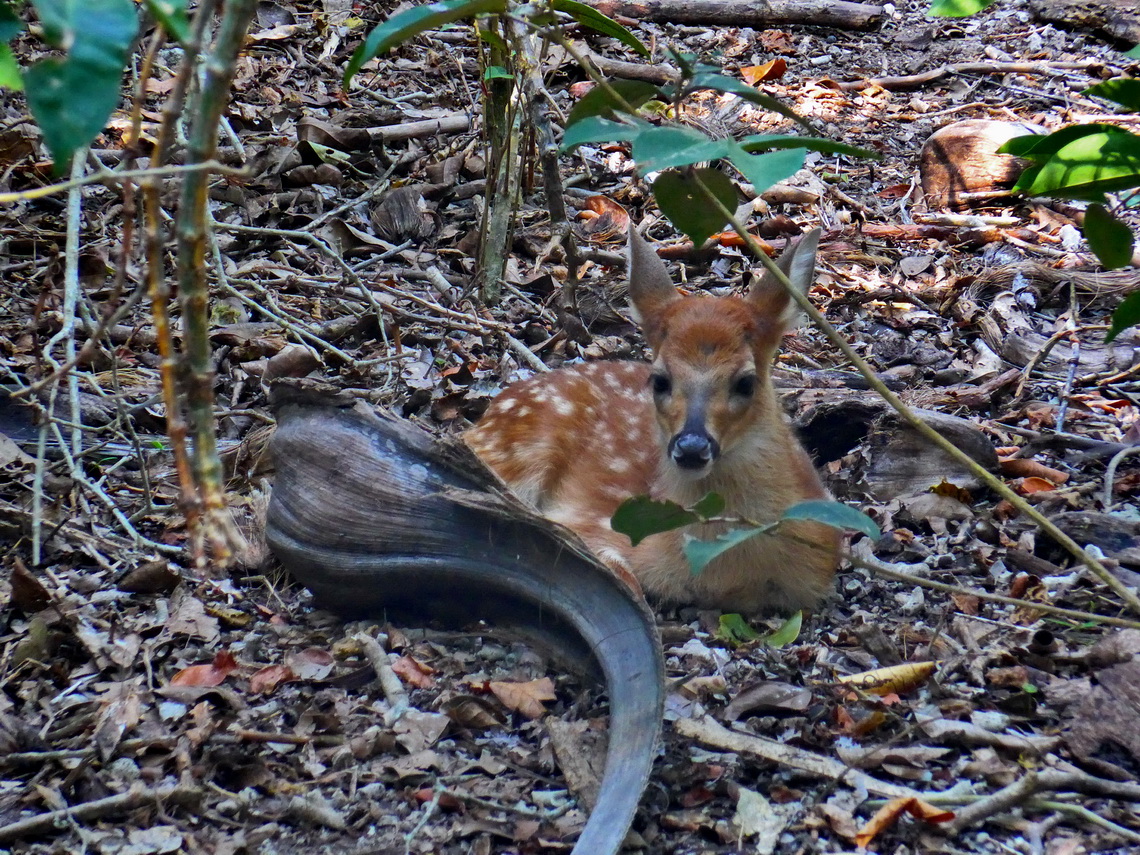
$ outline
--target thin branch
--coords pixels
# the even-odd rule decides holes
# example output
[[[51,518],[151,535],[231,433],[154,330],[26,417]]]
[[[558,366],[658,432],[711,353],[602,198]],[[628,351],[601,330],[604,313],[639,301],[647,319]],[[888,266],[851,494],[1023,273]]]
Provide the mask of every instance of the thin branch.
[[[874,390],[912,427],[938,448],[962,465],[1020,512],[1030,519],[1118,595],[1136,614],[1140,615],[1140,598],[1070,537],[1008,486],[921,419],[891,391],[813,304],[806,294],[793,287],[775,263],[762,249],[730,210],[705,188],[698,178],[698,185],[705,197],[741,237],[751,253],[783,284],[791,297],[836,348],[840,350]]]

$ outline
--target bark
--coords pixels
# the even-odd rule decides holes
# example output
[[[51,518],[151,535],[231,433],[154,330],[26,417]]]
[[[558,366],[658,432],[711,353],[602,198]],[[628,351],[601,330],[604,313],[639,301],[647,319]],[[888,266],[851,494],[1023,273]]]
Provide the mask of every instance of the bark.
[[[799,24],[854,29],[869,29],[880,25],[882,14],[881,6],[837,0],[770,0],[764,3],[740,2],[736,0],[597,0],[589,5],[610,16],[621,16],[654,22],[762,28]]]

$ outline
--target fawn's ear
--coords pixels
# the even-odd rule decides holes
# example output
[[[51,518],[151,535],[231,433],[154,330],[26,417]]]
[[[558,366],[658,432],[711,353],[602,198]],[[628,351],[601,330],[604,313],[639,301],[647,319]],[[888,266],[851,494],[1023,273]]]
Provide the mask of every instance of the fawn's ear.
[[[765,316],[771,318],[784,329],[794,326],[798,315],[798,308],[782,285],[766,268],[763,274],[751,287],[748,293],[748,300]],[[821,228],[815,228],[788,247],[776,262],[778,268],[787,276],[793,287],[804,294],[809,290],[813,282],[817,250],[821,232]]]
[[[655,334],[656,320],[666,306],[679,299],[680,295],[673,283],[668,270],[652,246],[651,247],[631,222],[628,232],[628,271],[630,300],[636,319],[642,326],[651,345],[655,345]]]

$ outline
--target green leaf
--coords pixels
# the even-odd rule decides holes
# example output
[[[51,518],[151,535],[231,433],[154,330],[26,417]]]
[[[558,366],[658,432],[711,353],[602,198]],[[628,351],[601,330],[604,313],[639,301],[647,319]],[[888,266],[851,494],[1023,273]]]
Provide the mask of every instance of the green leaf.
[[[725,501],[722,495],[715,492],[709,492],[691,507],[692,510],[704,520],[718,516],[725,510]]]
[[[486,67],[483,77],[484,81],[495,79],[503,79],[514,80],[514,75],[502,66],[496,65]]]
[[[803,615],[802,611],[798,611],[791,616],[776,630],[765,639],[765,643],[774,648],[782,648],[796,641],[800,633],[802,626]]]
[[[645,173],[714,160],[727,156],[736,145],[730,140],[714,140],[694,129],[676,126],[653,127],[648,125],[633,141],[632,154],[640,172]]]
[[[940,17],[965,17],[973,15],[992,5],[997,0],[931,0],[930,15]]]
[[[1083,136],[1061,147],[1036,170],[1021,176],[1013,188],[1016,192],[1031,196],[1049,195],[1097,202],[1102,200],[1105,193],[1120,191],[1140,185],[1140,137],[1118,129]]]
[[[1047,135],[1029,134],[1013,138],[998,148],[998,152],[1030,159],[1042,164],[1066,146],[1084,137],[1101,134],[1121,133],[1127,135],[1127,131],[1114,125],[1099,123],[1069,126]]]
[[[574,18],[579,24],[616,39],[644,57],[649,57],[651,51],[627,29],[602,13],[591,7],[575,0],[552,0],[551,5],[554,10],[568,14]]]
[[[190,34],[189,21],[186,8],[186,0],[146,0],[146,6],[157,21],[170,36],[180,44],[185,44]]]
[[[1140,111],[1140,79],[1128,78],[1118,78],[1100,83],[1085,90],[1082,94],[1098,96],[1114,102],[1131,111]]]
[[[1111,321],[1111,326],[1106,335],[1105,340],[1106,344],[1110,343],[1124,330],[1140,323],[1140,292],[1135,292],[1126,297],[1113,313]]]
[[[711,167],[682,172],[663,172],[653,184],[654,195],[660,209],[677,228],[686,235],[699,247],[713,234],[719,231],[726,222],[724,215],[706,195],[705,189],[732,212],[737,205],[737,191],[731,179]]]
[[[881,160],[883,155],[877,152],[818,137],[779,135],[751,135],[738,141],[742,149],[749,152],[783,149],[806,149],[828,154],[837,154]]]
[[[837,501],[825,500],[808,500],[789,507],[782,516],[780,520],[813,520],[839,529],[849,529],[860,532],[875,540],[881,536],[880,529],[874,521],[861,511]]]
[[[1135,59],[1140,59],[1140,45],[1136,45],[1131,49],[1123,54],[1126,56]]]
[[[21,91],[23,87],[23,82],[18,64],[8,45],[0,43],[0,88],[5,88],[14,91]]]
[[[463,19],[486,13],[504,13],[507,0],[441,0],[434,3],[412,8],[396,14],[370,32],[363,43],[357,48],[349,62],[343,77],[343,85],[346,90],[352,78],[367,62],[423,32]]]
[[[589,116],[566,128],[563,136],[562,151],[568,151],[579,145],[619,141],[628,142],[632,141],[645,129],[651,127],[648,123],[637,121],[616,121],[597,116]]]
[[[701,516],[672,501],[659,501],[643,495],[625,500],[615,511],[611,519],[611,526],[614,531],[629,536],[632,546],[637,546],[642,540],[651,535],[677,529],[701,521]]]
[[[1134,238],[1129,226],[1116,219],[1102,204],[1092,204],[1086,211],[1083,230],[1090,247],[1107,271],[1126,266],[1132,260]]]
[[[728,155],[731,161],[753,187],[758,195],[779,182],[791,177],[803,167],[806,154],[805,149],[793,149],[785,151],[777,151],[760,154],[750,154],[741,147],[737,147],[737,151]]]
[[[623,111],[620,104],[611,93],[611,89],[632,108],[636,109],[654,98],[658,93],[657,86],[644,81],[628,80],[615,80],[609,82],[609,88],[600,85],[593,88],[574,105],[567,119],[567,128],[588,117],[598,115],[611,119],[616,111]]]
[[[45,39],[54,46],[67,49],[66,58],[53,57],[41,60],[24,73],[28,103],[54,159],[57,174],[62,171],[76,149],[89,143],[103,130],[107,120],[119,102],[122,77],[127,57],[138,29],[137,11],[131,0],[90,0],[80,3],[69,0],[35,0],[34,4],[42,25]]]
[[[760,639],[762,634],[751,627],[739,613],[728,613],[720,616],[715,637],[734,645],[739,645]]]
[[[5,2],[0,2],[0,41],[5,42],[9,41],[23,31],[24,27],[23,23],[11,5]]]
[[[745,82],[728,77],[714,71],[702,70],[707,67],[699,67],[688,88],[692,91],[707,89],[733,94],[788,118],[805,128],[810,133],[813,129],[809,122],[793,110],[774,98],[759,91]]]
[[[774,523],[765,526],[738,528],[722,534],[711,540],[704,540],[692,538],[686,540],[683,550],[690,565],[692,576],[699,575],[710,562],[728,550],[753,537],[773,530],[778,524]]]

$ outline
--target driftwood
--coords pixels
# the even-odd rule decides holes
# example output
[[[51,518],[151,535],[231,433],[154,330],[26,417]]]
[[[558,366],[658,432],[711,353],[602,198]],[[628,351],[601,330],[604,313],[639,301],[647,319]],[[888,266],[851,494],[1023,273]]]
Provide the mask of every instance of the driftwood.
[[[879,77],[839,82],[831,81],[828,85],[843,91],[856,91],[872,86],[891,91],[907,91],[923,87],[953,75],[980,74],[1017,74],[1060,75],[1066,71],[1091,69],[1097,64],[1090,61],[1077,62],[968,62],[947,64],[912,75]]]
[[[954,460],[906,423],[876,394],[807,389],[799,398],[799,405],[807,407],[795,422],[797,433],[818,464],[838,459],[862,444],[866,448],[865,461],[856,468],[854,488],[883,501],[922,494],[943,480],[968,489],[979,487],[979,479],[963,465]],[[997,469],[997,454],[987,436],[971,421],[916,407],[915,414],[987,469]]]
[[[979,324],[984,342],[1009,364],[1021,367],[1032,365],[1047,377],[1063,378],[1075,360],[1079,374],[1108,374],[1131,370],[1140,360],[1140,335],[1134,330],[1127,330],[1108,345],[1102,344],[1103,336],[1099,333],[1084,333],[1059,339],[1038,330],[1031,319],[1019,306],[1015,294],[1006,291],[995,298],[990,309]]]
[[[566,662],[601,666],[611,712],[605,773],[595,808],[573,852],[579,855],[611,855],[619,850],[646,784],[657,746],[663,705],[663,658],[653,615],[639,594],[591,557],[566,532],[541,519],[501,493],[490,475],[462,445],[435,442],[424,432],[397,418],[291,386],[278,385],[273,397],[279,423],[271,445],[277,473],[266,525],[267,542],[286,569],[313,591],[319,603],[347,617],[394,615],[402,619],[432,619],[460,627],[483,619],[534,638]]]
[[[1140,0],[1030,0],[1030,9],[1037,20],[1069,27],[1081,27],[1102,31],[1117,39],[1133,44],[1140,42]]]
[[[1026,167],[1028,161],[996,151],[1006,142],[1020,136],[1044,133],[1044,129],[1031,124],[974,119],[957,122],[940,129],[928,138],[923,147],[920,160],[920,180],[925,200],[930,208],[948,207],[954,210],[963,210],[976,201],[989,201],[1007,194]]]
[[[762,3],[742,2],[738,0],[594,0],[588,4],[609,16],[622,16],[652,22],[762,28],[799,24],[854,29],[869,29],[879,25],[882,18],[882,6],[838,0],[772,0]]]

